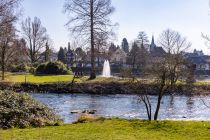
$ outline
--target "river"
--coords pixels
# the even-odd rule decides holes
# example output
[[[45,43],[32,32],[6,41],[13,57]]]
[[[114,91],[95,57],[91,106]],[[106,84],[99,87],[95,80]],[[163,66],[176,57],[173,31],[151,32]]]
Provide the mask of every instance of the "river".
[[[80,114],[72,114],[71,111],[76,110],[97,110],[96,115],[106,117],[115,117],[131,119],[147,119],[147,116],[144,104],[139,101],[139,97],[136,95],[100,95],[78,94],[44,94],[34,93],[30,95],[37,100],[54,109],[61,117],[65,123],[71,123],[77,120]],[[203,120],[210,121],[210,108],[208,108],[203,104],[202,100],[210,104],[210,96],[205,97],[195,96],[190,97],[186,96],[164,96],[162,100],[159,115],[159,119],[164,120],[199,120],[197,121]],[[150,96],[151,101],[153,110],[154,111],[157,99],[157,96]]]

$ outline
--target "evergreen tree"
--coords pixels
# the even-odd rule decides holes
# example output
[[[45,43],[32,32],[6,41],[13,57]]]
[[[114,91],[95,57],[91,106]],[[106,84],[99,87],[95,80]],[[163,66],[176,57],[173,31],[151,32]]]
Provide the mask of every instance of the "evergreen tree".
[[[126,38],[124,38],[122,42],[122,45],[121,45],[124,52],[129,53],[129,46],[128,42]]]
[[[136,68],[138,57],[139,52],[139,48],[137,42],[134,42],[132,45],[132,47],[127,59],[127,63],[131,65],[132,65],[133,70],[135,68]]]
[[[60,49],[58,53],[58,61],[60,61],[64,63],[66,63],[66,58],[64,49],[61,47],[60,48]]]
[[[47,41],[45,48],[46,46],[45,55],[45,62],[50,61],[50,51],[48,42]]]

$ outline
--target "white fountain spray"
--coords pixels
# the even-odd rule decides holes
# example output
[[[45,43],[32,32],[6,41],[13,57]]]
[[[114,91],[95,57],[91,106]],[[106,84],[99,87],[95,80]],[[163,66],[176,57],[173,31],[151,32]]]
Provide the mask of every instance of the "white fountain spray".
[[[109,61],[107,60],[105,60],[104,63],[102,74],[103,77],[111,77],[111,73]]]

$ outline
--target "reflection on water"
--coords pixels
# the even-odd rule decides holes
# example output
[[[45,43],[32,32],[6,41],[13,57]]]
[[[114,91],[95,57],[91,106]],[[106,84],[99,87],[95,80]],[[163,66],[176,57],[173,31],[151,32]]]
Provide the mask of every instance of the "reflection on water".
[[[139,102],[138,96],[134,95],[102,95],[72,94],[31,94],[34,98],[54,109],[55,109],[58,114],[63,118],[66,123],[74,122],[79,116],[79,114],[71,114],[70,112],[74,110],[80,110],[93,109],[98,111],[96,115],[100,116],[109,117],[117,117],[131,119],[146,119],[147,117],[146,111],[143,103]],[[201,100],[202,97],[195,96],[191,97],[183,96],[165,96],[162,101],[160,110],[159,115],[159,119],[182,120],[210,120],[210,109],[204,106]],[[155,107],[157,99],[157,96],[150,96],[151,102],[153,106],[153,112]],[[202,99],[210,103],[210,96]]]

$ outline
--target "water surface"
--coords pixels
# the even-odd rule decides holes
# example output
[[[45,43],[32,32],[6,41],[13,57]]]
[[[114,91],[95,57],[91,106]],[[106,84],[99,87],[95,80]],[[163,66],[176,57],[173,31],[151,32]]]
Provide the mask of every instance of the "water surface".
[[[80,114],[71,114],[71,111],[76,110],[93,110],[91,109],[97,110],[96,115],[106,117],[115,117],[131,119],[147,119],[147,116],[144,104],[139,101],[139,97],[135,95],[99,95],[77,94],[39,94],[31,94],[32,97],[52,108],[61,116],[65,123],[70,123],[76,121]],[[180,96],[165,96],[162,101],[160,110],[159,115],[159,119],[164,120],[206,120],[210,121],[210,108],[208,108],[203,104],[202,100],[210,104],[210,96],[206,97],[192,96],[194,97]],[[156,96],[150,96],[153,109],[155,109],[157,98]]]

